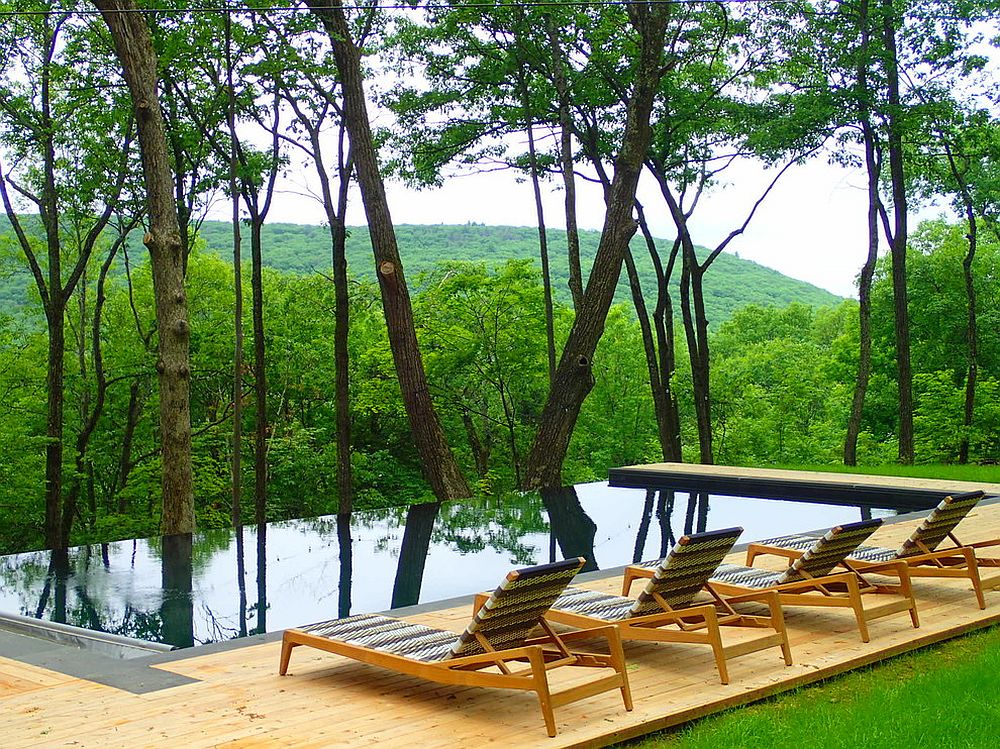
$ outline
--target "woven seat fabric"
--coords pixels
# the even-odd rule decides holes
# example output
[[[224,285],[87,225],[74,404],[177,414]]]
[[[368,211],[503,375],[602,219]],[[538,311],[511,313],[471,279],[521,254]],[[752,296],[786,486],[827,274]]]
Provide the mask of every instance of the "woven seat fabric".
[[[791,563],[788,568],[781,573],[779,583],[797,582],[809,578],[818,578],[830,574],[836,566],[846,558],[883,523],[881,518],[857,523],[846,524],[833,528]]]
[[[767,588],[777,584],[784,573],[740,565],[732,564],[722,564],[713,573],[710,580],[728,584],[757,589]]]
[[[764,539],[754,542],[757,544],[797,550],[803,550],[807,549],[817,542],[823,536],[819,535],[793,534],[793,535]]]
[[[984,496],[982,490],[946,497],[932,510],[920,525],[902,545],[896,553],[898,557],[903,558],[924,553],[928,550],[933,551],[955,528]]]
[[[576,587],[567,587],[551,608],[576,614],[600,619],[606,621],[619,621],[629,618],[635,600],[630,598],[603,593]]]
[[[519,647],[537,626],[545,613],[563,592],[568,584],[585,563],[583,558],[575,558],[550,564],[516,570],[510,573],[475,615],[473,620],[452,647],[451,656],[458,657],[476,655],[486,652],[476,635],[483,637],[495,651]]]
[[[330,620],[303,627],[302,631],[331,639],[425,662],[441,661],[448,658],[458,638],[456,633],[445,630],[440,630],[398,619],[375,614],[361,614],[342,619]]]
[[[683,536],[667,556],[657,565],[654,574],[636,600],[631,610],[631,616],[642,616],[663,612],[663,607],[657,597],[667,603],[671,609],[680,609],[690,605],[695,595],[702,590],[705,584],[722,562],[744,530],[738,527]]]
[[[869,562],[883,562],[892,561],[898,559],[898,555],[897,550],[884,547],[864,546],[860,546],[847,557],[847,561],[854,560]]]

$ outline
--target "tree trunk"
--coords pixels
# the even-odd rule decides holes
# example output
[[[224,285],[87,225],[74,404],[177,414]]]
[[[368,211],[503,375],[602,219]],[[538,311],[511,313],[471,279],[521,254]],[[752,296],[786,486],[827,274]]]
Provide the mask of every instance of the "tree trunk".
[[[896,359],[899,397],[899,412],[898,459],[901,464],[912,464],[914,460],[912,377],[909,330],[908,297],[906,282],[906,252],[908,237],[906,192],[900,108],[899,77],[894,15],[892,0],[881,0],[883,11],[883,31],[886,56],[886,79],[888,91],[888,136],[887,140],[893,201],[894,226],[890,238]]]
[[[670,436],[667,412],[669,408],[666,391],[661,383],[657,352],[653,333],[642,292],[639,276],[630,249],[624,257],[633,302],[640,328],[657,425],[662,457],[666,461],[673,460],[670,456]]]
[[[530,173],[538,226],[540,258],[543,286],[546,332],[546,343],[549,381],[550,387],[554,380],[556,365],[553,301],[545,219],[540,186],[538,160],[531,118],[527,115],[526,127],[528,146]],[[526,86],[523,82],[522,104],[526,113],[529,108],[529,99]]]
[[[559,151],[562,177],[564,188],[564,200],[567,237],[568,281],[575,311],[579,313],[583,296],[583,285],[576,208],[575,176],[572,149],[572,124],[569,101],[569,94],[564,65],[564,55],[559,43],[551,16],[546,16],[546,24],[552,58],[552,67],[553,79],[558,97],[558,112],[560,131],[560,144]]]
[[[555,487],[561,485],[561,469],[582,404],[593,386],[592,358],[602,334],[629,242],[637,229],[632,214],[638,178],[651,137],[649,122],[655,95],[662,74],[660,68],[667,17],[670,11],[667,5],[641,5],[628,7],[629,16],[640,35],[640,47],[634,86],[627,108],[624,135],[615,166],[602,235],[582,303],[564,348],[541,418],[539,428],[526,464],[524,488]]]
[[[974,418],[975,397],[978,374],[978,335],[977,300],[973,272],[973,267],[977,251],[978,237],[978,225],[972,196],[965,180],[958,167],[953,149],[946,140],[944,146],[952,175],[958,186],[964,209],[968,229],[967,234],[967,250],[963,260],[963,277],[967,302],[966,325],[967,363],[963,417],[963,430],[960,442],[958,460],[961,465],[969,462],[970,433]]]
[[[254,458],[254,492],[255,522],[259,525],[266,522],[267,492],[267,448],[268,428],[265,341],[263,313],[262,268],[262,227],[264,218],[261,212],[254,210],[251,217],[252,295],[252,319],[254,362],[253,368],[255,401]],[[244,199],[250,202],[250,197],[244,192]]]
[[[471,493],[448,444],[430,396],[416,335],[412,310],[366,108],[361,67],[361,52],[355,44],[339,0],[307,0],[307,4],[322,22],[330,38],[344,96],[344,117],[356,163],[356,172],[367,216],[389,339],[402,396],[424,473],[436,497],[440,500],[468,497]]]
[[[135,108],[149,214],[149,230],[144,239],[151,258],[159,347],[157,369],[160,394],[160,427],[162,446],[162,532],[166,534],[191,533],[194,528],[194,514],[191,457],[189,326],[183,270],[185,249],[180,234],[162,114],[157,97],[157,61],[145,15],[138,12],[132,0],[94,0],[110,30]]]
[[[657,279],[657,299],[651,320],[656,338],[656,366],[659,384],[663,393],[662,414],[657,405],[657,417],[661,438],[661,448],[665,461],[682,462],[682,450],[680,428],[680,413],[676,394],[673,389],[672,382],[675,369],[675,351],[672,304],[669,283],[681,244],[675,241],[666,268],[663,267],[655,241],[647,224],[641,204],[637,202],[636,207],[640,225]]]
[[[876,141],[870,118],[868,75],[870,57],[868,53],[870,37],[869,28],[868,0],[861,0],[859,12],[859,23],[861,27],[861,55],[857,68],[859,91],[858,106],[863,135],[868,184],[868,254],[859,279],[859,358],[853,398],[844,445],[844,465],[853,466],[857,464],[857,444],[862,421],[864,403],[871,370],[871,290],[877,258],[878,241],[879,187],[881,163],[876,150]]]
[[[243,390],[243,360],[244,352],[242,254],[240,220],[239,164],[235,118],[235,93],[233,77],[231,14],[227,13],[225,18],[227,118],[227,126],[230,138],[229,169],[229,184],[232,212],[231,216],[233,257],[234,303],[233,313],[234,335],[233,384],[233,417],[231,467],[231,521],[239,536],[239,566],[243,566],[242,495]],[[240,572],[241,610],[245,610],[245,582]],[[241,620],[242,629],[245,630],[245,615]]]

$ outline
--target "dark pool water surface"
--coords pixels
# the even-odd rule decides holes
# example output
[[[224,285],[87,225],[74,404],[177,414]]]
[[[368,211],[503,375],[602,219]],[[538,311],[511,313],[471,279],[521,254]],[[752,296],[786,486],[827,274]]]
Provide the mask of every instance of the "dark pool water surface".
[[[199,532],[192,537],[164,537],[78,547],[61,552],[35,552],[0,557],[0,613],[19,614],[182,647],[268,632],[336,617],[435,601],[495,587],[510,568],[575,556],[587,557],[587,570],[605,569],[663,555],[683,533],[734,526],[744,526],[743,542],[789,532],[818,529],[867,517],[893,515],[893,509],[737,497],[675,491],[614,488],[597,483],[500,500],[418,505],[398,509],[356,512],[348,523],[329,517],[272,523],[262,528]]]

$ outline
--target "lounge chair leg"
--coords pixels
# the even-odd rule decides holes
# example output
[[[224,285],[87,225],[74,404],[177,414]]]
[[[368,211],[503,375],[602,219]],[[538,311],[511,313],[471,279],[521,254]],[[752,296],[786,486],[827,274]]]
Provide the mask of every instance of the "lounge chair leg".
[[[549,737],[556,737],[557,731],[551,700],[544,660],[541,649],[537,647],[532,647],[528,655],[529,662],[532,673],[532,677]]]
[[[632,582],[638,577],[630,568],[626,568],[624,574],[621,595],[628,597]]]
[[[975,593],[980,610],[984,610],[986,605],[983,588],[979,571],[979,566],[973,549],[967,548],[963,551],[971,583]]]
[[[783,610],[780,603],[780,597],[778,593],[774,591],[768,598],[768,604],[771,616],[771,622],[774,629],[781,636],[781,649],[784,659],[785,665],[789,666],[793,664],[792,656],[783,614]]]
[[[279,675],[286,675],[292,650],[298,643],[291,642],[283,638],[282,645],[279,668]]]
[[[914,628],[919,628],[919,618],[915,599],[913,593],[911,579],[908,566],[904,563],[900,568],[900,581],[903,594],[905,595],[909,602],[909,611],[912,624]]]
[[[620,630],[616,627],[611,629],[608,635],[609,650],[613,667],[620,676],[622,681],[622,685],[620,689],[626,711],[633,711],[633,704],[628,677],[627,669]]]
[[[848,582],[848,594],[851,605],[854,610],[862,641],[866,643],[870,642],[870,637],[859,587],[856,579],[850,579]]]
[[[713,608],[706,612],[705,619],[706,630],[714,655],[721,683],[725,685],[729,684],[729,679],[724,648],[722,643],[720,627],[716,613]]]

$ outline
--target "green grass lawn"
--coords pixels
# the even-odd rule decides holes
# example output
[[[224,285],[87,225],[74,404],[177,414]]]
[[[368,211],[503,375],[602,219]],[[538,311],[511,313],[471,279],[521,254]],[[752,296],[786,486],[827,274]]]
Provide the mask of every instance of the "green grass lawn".
[[[636,749],[750,749],[776,747],[822,747],[828,749],[931,747],[935,749],[995,747],[1000,740],[1000,627],[989,628],[774,697],[621,745]]]
[[[794,465],[764,466],[758,467],[778,468],[790,470],[815,471],[880,475],[979,482],[1000,483],[1000,466],[968,465],[951,465],[933,464],[909,466],[898,465],[858,466],[853,467],[834,464],[824,464],[822,465]]]
[[[1000,746],[1000,627],[988,628],[743,707],[734,709],[621,745],[636,749],[764,749],[772,747],[813,747],[855,749],[921,747],[974,749]],[[1000,483],[1000,468],[993,466],[965,466],[947,465],[842,467],[840,466],[778,466],[789,469],[863,473]]]

